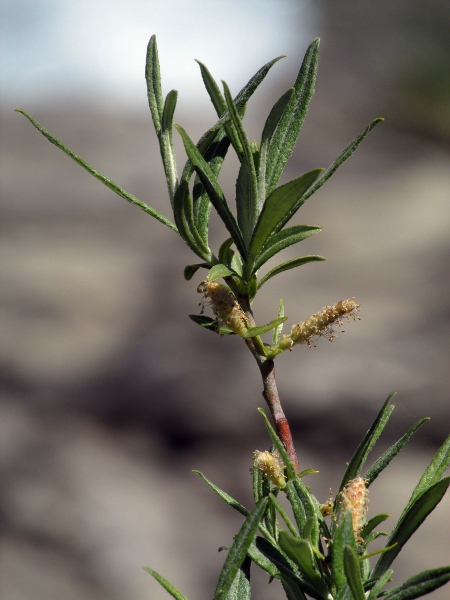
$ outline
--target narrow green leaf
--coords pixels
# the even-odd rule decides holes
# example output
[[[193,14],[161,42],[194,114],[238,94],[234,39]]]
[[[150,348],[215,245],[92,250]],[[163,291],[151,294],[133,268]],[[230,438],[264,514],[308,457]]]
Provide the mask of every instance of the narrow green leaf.
[[[383,588],[391,579],[393,573],[393,569],[388,569],[375,583],[370,591],[369,596],[368,594],[367,600],[376,600],[380,595]]]
[[[214,600],[225,600],[235,577],[244,560],[250,546],[255,537],[255,534],[267,506],[268,498],[262,498],[246,518],[241,528],[236,536],[230,549],[219,577],[214,597]]]
[[[294,467],[289,457],[283,444],[277,435],[275,431],[269,421],[263,409],[259,407],[258,411],[263,418],[268,433],[280,456],[282,461],[285,465],[286,473],[288,481],[296,479],[296,472]]]
[[[247,557],[245,557],[243,562],[236,575],[226,597],[226,600],[250,600],[251,596],[250,581],[250,572],[251,560]]]
[[[294,525],[288,516],[282,505],[276,497],[272,493],[268,495],[271,502],[285,522],[292,535],[298,537],[298,533]]]
[[[272,341],[273,346],[276,346],[278,344],[283,328],[283,322],[279,322],[281,323],[275,327],[274,330],[273,334]],[[285,316],[284,309],[284,304],[283,299],[280,299],[278,313],[277,318],[281,318]]]
[[[287,495],[301,536],[304,538],[308,528],[308,535],[314,548],[318,548],[319,544],[320,523],[323,519],[314,498],[308,488],[298,476],[293,480],[288,482],[285,489]]]
[[[378,476],[389,464],[392,460],[396,456],[409,440],[415,431],[422,425],[430,419],[428,418],[424,418],[411,427],[405,435],[394,444],[374,463],[366,473],[364,477],[366,481],[366,485],[368,488]]]
[[[358,476],[365,462],[370,451],[373,447],[380,435],[392,413],[394,406],[389,404],[392,398],[395,394],[395,392],[388,396],[375,420],[362,441],[348,465],[340,486],[339,492],[343,489],[348,482]]]
[[[305,195],[304,200],[305,201],[319,189],[348,158],[352,155],[359,145],[368,134],[376,125],[385,120],[381,118],[378,118],[373,120],[363,132],[354,140],[351,143],[325,171],[321,177],[311,187]]]
[[[215,264],[210,270],[208,274],[208,281],[213,282],[220,278],[228,277],[234,275],[234,274],[226,265],[222,264]]]
[[[285,56],[280,56],[265,64],[250,80],[235,97],[234,103],[239,114],[243,114],[247,102],[262,82],[274,64]],[[215,140],[217,134],[226,124],[230,122],[230,116],[227,110],[213,127],[212,127],[202,136],[197,144],[197,148],[200,154],[204,155],[213,141]],[[182,179],[190,180],[193,170],[192,162],[188,160],[183,170]]]
[[[193,219],[192,205],[189,192],[188,183],[182,180],[176,191],[173,205],[175,222],[182,238],[195,254],[206,261],[211,261],[212,257],[209,248],[205,247],[202,240],[198,234]]]
[[[177,100],[178,94],[177,90],[171,90],[167,96],[165,102],[161,122],[161,130],[158,136],[160,145],[160,150],[167,182],[169,195],[173,207],[175,192],[178,185],[178,178],[175,153],[173,143],[173,118]]]
[[[69,148],[64,145],[59,139],[54,136],[22,109],[16,109],[16,111],[22,114],[52,143],[60,149],[88,172],[114,192],[132,204],[137,206],[177,233],[179,233],[175,225],[165,217],[134,196],[130,194],[121,188],[114,182],[88,164],[87,162]]]
[[[269,237],[264,246],[261,252],[257,258],[252,268],[252,272],[256,272],[271,258],[278,253],[290,246],[296,244],[305,239],[320,232],[322,228],[317,226],[297,225],[285,229]]]
[[[326,258],[321,256],[315,255],[309,255],[290,260],[281,264],[271,270],[265,275],[261,279],[258,284],[258,289],[271,278],[280,273],[303,265],[309,263],[309,262],[322,261],[326,260]]]
[[[154,577],[160,584],[171,596],[177,600],[188,600],[186,596],[185,596],[167,580],[155,571],[147,567],[144,567],[144,570]]]
[[[226,82],[222,81],[228,110],[242,148],[240,159],[243,164],[243,173],[244,183],[242,193],[236,195],[238,225],[242,232],[245,243],[248,245],[257,219],[257,178],[252,149],[246,133]]]
[[[271,192],[276,186],[287,161],[292,153],[305,117],[310,100],[313,94],[317,70],[319,42],[318,38],[312,42],[307,50],[294,87],[294,91],[285,108],[272,138],[268,152],[266,175],[266,185],[267,193]]]
[[[302,538],[290,536],[286,531],[280,531],[278,540],[281,548],[298,566],[318,592],[325,598],[328,594],[328,590],[323,577],[318,568],[316,560],[310,543]]]
[[[405,512],[417,497],[432,485],[440,480],[441,477],[448,467],[450,463],[450,437],[449,435],[443,444],[433,458],[413,492],[405,510]]]
[[[161,124],[164,107],[163,97],[161,83],[161,77],[156,38],[154,34],[150,39],[147,48],[145,75],[147,86],[147,93],[149,105],[155,129],[158,136],[159,136],[161,129]]]
[[[379,514],[372,518],[365,524],[360,533],[360,536],[364,539],[381,523],[392,516],[388,514]]]
[[[252,327],[248,329],[246,333],[241,336],[245,339],[247,339],[259,336],[275,328],[287,320],[289,318],[286,316],[282,317],[276,319],[265,325]]]
[[[417,496],[409,507],[407,512],[402,514],[399,520],[390,535],[385,546],[397,545],[390,550],[382,554],[376,564],[372,573],[373,578],[379,577],[390,566],[405,544],[441,500],[447,490],[450,483],[450,476],[436,483],[427,489],[421,495]]]
[[[294,88],[289,88],[277,101],[271,110],[264,126],[261,138],[260,149],[260,156],[258,176],[258,212],[260,212],[266,198],[266,180],[267,154],[270,142],[282,115],[294,91]]]
[[[184,270],[184,278],[188,281],[192,279],[192,278],[195,274],[200,268],[204,268],[209,269],[210,267],[211,266],[207,263],[199,263],[195,264],[191,264],[186,266]]]
[[[184,129],[180,125],[175,125],[181,136],[185,147],[186,152],[208,193],[210,200],[229,232],[241,255],[245,257],[246,253],[245,245],[241,233],[232,213],[231,212],[220,187],[217,182],[215,177],[210,168]]]
[[[295,213],[302,204],[302,196],[311,185],[317,178],[324,169],[314,169],[291,181],[273,190],[265,201],[252,236],[249,252],[248,260],[251,266],[261,252],[270,235],[275,232],[279,231],[283,226]]]
[[[332,569],[333,579],[337,587],[338,592],[341,593],[348,587],[347,577],[345,571],[345,559],[344,550],[347,545],[356,553],[356,544],[354,536],[352,517],[350,511],[346,510],[343,518],[339,524],[333,538],[332,555]]]
[[[357,558],[356,553],[352,547],[348,545],[344,545],[344,569],[348,584],[352,592],[354,600],[365,600],[365,594],[360,575],[360,566]]]
[[[240,513],[247,517],[250,513],[244,506],[230,496],[225,492],[216,486],[210,481],[198,470],[194,470],[193,472],[199,475],[208,486],[223,500],[230,506],[236,510]]]
[[[235,335],[233,331],[232,331],[227,328],[219,326],[217,321],[209,317],[202,315],[195,315],[191,314],[188,315],[191,320],[199,325],[204,328],[212,331],[221,335]]]
[[[430,593],[450,581],[450,566],[433,569],[424,571],[412,577],[399,586],[389,590],[384,598],[387,600],[412,600]],[[369,596],[368,600],[373,599]]]

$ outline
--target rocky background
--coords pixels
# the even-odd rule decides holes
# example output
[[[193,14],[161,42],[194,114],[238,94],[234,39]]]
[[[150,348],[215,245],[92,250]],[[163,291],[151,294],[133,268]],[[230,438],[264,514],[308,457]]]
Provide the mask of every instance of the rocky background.
[[[251,453],[268,445],[257,407],[262,406],[261,385],[253,360],[236,338],[220,338],[198,328],[186,315],[198,311],[197,278],[186,283],[181,273],[193,257],[177,236],[100,185],[39,135],[23,117],[10,111],[2,113],[2,208],[3,388],[0,420],[2,473],[1,514],[3,522],[0,583],[4,600],[157,600],[169,597],[140,567],[151,566],[169,578],[191,599],[210,598],[224,557],[216,548],[230,543],[242,519],[226,506],[190,471],[197,469],[245,505],[251,505]],[[310,36],[323,38],[316,93],[297,148],[285,175],[287,179],[316,166],[327,166],[373,117],[386,117],[340,171],[300,211],[295,221],[323,226],[323,232],[284,255],[286,260],[304,252],[328,256],[327,263],[311,264],[269,281],[254,306],[258,323],[272,320],[282,295],[291,324],[340,299],[355,296],[362,307],[361,322],[349,324],[332,344],[320,339],[315,349],[300,348],[277,359],[279,389],[293,430],[301,465],[321,471],[308,482],[320,500],[337,490],[344,467],[387,395],[397,389],[395,414],[379,444],[379,454],[422,416],[432,417],[371,490],[370,513],[389,512],[394,523],[427,463],[448,434],[448,280],[450,173],[450,78],[448,70],[450,10],[447,1],[395,3],[330,2],[319,2]],[[169,216],[162,169],[149,115],[126,112],[119,106],[99,107],[87,99],[85,104],[49,105],[29,112],[83,157],[134,194]],[[397,560],[396,583],[421,570],[450,563],[448,497],[415,535],[410,549],[404,549]],[[288,71],[269,77],[248,112],[247,124],[256,138],[272,102],[292,83],[305,47],[289,50]],[[208,128],[214,116],[181,110],[176,119],[195,137]],[[280,589],[255,571],[255,599],[267,600],[283,596]],[[222,176],[222,184],[232,198],[235,176],[232,165]],[[214,223],[214,241],[223,241],[223,231]],[[434,593],[435,600],[448,598],[448,587]]]

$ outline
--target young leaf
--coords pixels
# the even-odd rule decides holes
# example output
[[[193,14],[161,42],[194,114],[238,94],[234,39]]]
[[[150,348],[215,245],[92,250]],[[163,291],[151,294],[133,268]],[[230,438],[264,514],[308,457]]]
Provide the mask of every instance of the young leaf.
[[[432,485],[440,480],[441,477],[448,467],[450,463],[450,437],[449,435],[443,444],[433,458],[413,492],[406,508],[405,511],[420,494]]]
[[[221,335],[235,335],[234,332],[227,328],[223,327],[219,327],[218,322],[210,317],[202,315],[195,315],[191,314],[188,315],[191,320],[199,325],[204,328],[212,331]]]
[[[344,150],[332,164],[325,171],[320,178],[316,181],[306,193],[303,200],[304,202],[319,189],[333,174],[355,151],[359,145],[368,134],[376,125],[385,120],[382,118],[378,118],[373,120],[363,132],[354,140]]]
[[[245,557],[245,558],[235,577],[227,595],[225,600],[250,600],[251,596],[250,583],[250,573],[251,561],[249,557]]]
[[[147,47],[147,52],[145,72],[147,87],[147,93],[149,105],[156,133],[159,137],[161,130],[161,123],[164,107],[163,97],[161,85],[161,77],[156,38],[155,34],[151,37]]]
[[[302,538],[290,536],[286,531],[281,531],[279,535],[279,544],[281,548],[298,566],[318,592],[325,598],[328,594],[328,590],[323,577],[317,566],[317,563],[310,543]]]
[[[16,111],[24,115],[49,141],[55,145],[82,167],[114,192],[132,204],[137,206],[177,233],[179,233],[175,225],[168,219],[134,196],[130,194],[121,188],[117,184],[95,169],[83,159],[69,148],[64,145],[59,139],[54,136],[22,109],[16,109]]]
[[[430,593],[450,581],[450,566],[443,567],[424,571],[412,577],[399,586],[388,590],[387,594],[384,596],[385,600],[412,600]],[[368,600],[373,599],[369,596]]]
[[[369,594],[366,600],[376,600],[381,594],[383,588],[391,579],[394,570],[388,569],[383,575],[378,578],[371,589]]]
[[[243,235],[244,240],[248,245],[257,219],[257,181],[256,170],[252,150],[240,117],[232,98],[227,84],[223,81],[222,83],[224,88],[226,102],[231,119],[236,131],[242,150],[240,157],[242,164],[240,175],[243,179],[241,193],[236,194],[238,224]]]
[[[222,264],[215,264],[210,270],[208,274],[208,281],[213,282],[220,278],[228,277],[234,275],[234,274],[226,265]]]
[[[184,129],[180,125],[175,125],[181,136],[185,147],[186,152],[201,180],[203,185],[208,193],[210,200],[229,232],[235,244],[242,256],[246,257],[246,250],[243,238],[238,226],[212,171]]]
[[[155,571],[147,567],[144,567],[144,570],[154,577],[169,594],[176,600],[188,600],[186,596],[185,596],[168,581]]]
[[[273,347],[277,345],[283,330],[283,322],[279,322],[281,323],[275,327],[274,330],[272,340]],[[282,299],[280,299],[279,306],[279,308],[277,318],[281,318],[284,317],[284,303]]]
[[[390,535],[385,546],[391,546],[397,544],[393,548],[382,554],[377,562],[371,575],[374,578],[378,577],[386,571],[390,566],[405,544],[441,500],[447,490],[450,483],[450,477],[447,477],[431,486],[411,503],[407,511],[403,513]]]
[[[254,539],[256,531],[259,525],[267,506],[268,498],[262,498],[247,517],[235,538],[233,543],[229,551],[217,583],[214,600],[225,600],[235,577],[245,558],[248,550]]]
[[[266,191],[266,177],[267,155],[268,148],[273,135],[281,117],[294,91],[294,88],[289,88],[277,101],[271,110],[264,126],[261,138],[260,149],[260,156],[258,176],[258,212],[260,212],[267,196]]]
[[[191,264],[186,266],[184,270],[184,278],[188,281],[192,279],[192,278],[195,274],[200,268],[204,268],[209,269],[210,265],[207,263],[201,263],[197,264]]]
[[[358,476],[365,462],[370,451],[376,442],[385,426],[394,408],[394,405],[389,405],[390,401],[395,394],[395,392],[388,396],[374,422],[368,431],[365,436],[348,465],[340,486],[339,491],[341,491],[348,482]]]
[[[359,535],[364,539],[372,532],[375,527],[376,527],[382,522],[391,517],[391,515],[387,514],[379,514],[369,520],[363,527]]]
[[[287,495],[293,511],[295,519],[301,535],[305,537],[307,527],[308,529],[308,536],[314,548],[318,548],[319,544],[320,521],[323,521],[323,518],[310,491],[300,477],[288,482],[285,489]]]
[[[352,592],[354,600],[365,600],[365,594],[360,575],[360,566],[354,549],[348,545],[344,545],[344,569],[348,584]]]
[[[178,183],[176,161],[173,143],[173,137],[172,133],[173,127],[173,118],[177,100],[178,94],[177,90],[171,90],[167,96],[165,102],[161,122],[161,131],[158,136],[160,145],[160,149],[169,192],[169,196],[172,206]]]
[[[410,428],[406,434],[386,451],[370,468],[366,473],[364,477],[366,481],[366,487],[369,487],[371,483],[375,480],[382,470],[384,470],[400,451],[409,440],[415,431],[422,425],[430,419],[428,418],[424,418]]]
[[[186,181],[181,181],[176,191],[173,203],[174,216],[177,227],[180,234],[183,239],[193,252],[206,261],[211,261],[212,257],[210,250],[205,246],[196,229],[193,219],[192,205],[190,197],[188,185]]]
[[[315,169],[273,190],[269,196],[265,201],[252,236],[249,252],[248,261],[251,268],[259,255],[270,235],[280,229],[286,222],[287,215],[291,216],[296,212],[303,202],[301,200],[303,195],[306,191],[317,178],[323,169]]]
[[[319,41],[318,37],[310,44],[305,55],[301,68],[294,86],[294,91],[287,104],[279,121],[269,147],[267,159],[266,178],[266,187],[268,195],[275,188],[287,161],[292,153],[305,117],[310,100],[313,94],[317,70]]]
[[[287,320],[289,318],[286,316],[284,317],[280,317],[276,319],[265,325],[252,327],[248,329],[246,333],[242,335],[243,339],[247,339],[259,336],[275,328]]]
[[[305,239],[320,232],[322,228],[317,226],[297,225],[285,229],[269,237],[264,246],[261,252],[257,258],[252,268],[252,272],[255,273],[260,269],[262,265],[275,255],[290,246],[296,244]]]
[[[345,571],[345,559],[344,550],[346,546],[350,547],[356,555],[356,545],[353,528],[352,516],[349,510],[346,511],[342,520],[339,524],[333,539],[332,554],[332,567],[333,579],[337,587],[337,592],[342,593],[348,586],[347,577]]]
[[[309,255],[290,260],[281,264],[271,270],[265,275],[261,279],[258,284],[258,289],[271,278],[280,273],[314,261],[323,261],[327,259],[321,256],[315,255]]]

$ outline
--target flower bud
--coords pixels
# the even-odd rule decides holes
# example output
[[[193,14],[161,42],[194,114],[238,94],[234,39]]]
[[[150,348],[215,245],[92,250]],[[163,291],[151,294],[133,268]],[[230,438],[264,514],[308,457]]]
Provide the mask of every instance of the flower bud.
[[[203,294],[205,299],[209,299],[214,314],[220,326],[225,326],[238,335],[242,335],[246,333],[248,329],[246,322],[245,314],[241,308],[235,297],[228,288],[216,282],[212,282],[205,280],[199,286],[197,291]]]
[[[257,450],[253,453],[254,467],[262,471],[265,476],[278,488],[283,489],[286,487],[286,482],[284,474],[284,466],[279,456],[268,451],[261,452]]]

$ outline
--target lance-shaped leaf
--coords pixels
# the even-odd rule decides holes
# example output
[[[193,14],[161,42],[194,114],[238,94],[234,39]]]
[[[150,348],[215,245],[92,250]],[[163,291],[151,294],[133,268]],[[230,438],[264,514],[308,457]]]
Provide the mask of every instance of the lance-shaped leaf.
[[[299,530],[302,537],[308,536],[313,546],[317,549],[319,545],[319,541],[320,523],[323,519],[315,500],[311,493],[300,477],[297,477],[293,480],[288,482],[284,491],[288,497]]]
[[[327,259],[321,256],[315,255],[309,255],[290,260],[281,264],[271,270],[265,275],[261,279],[258,284],[258,289],[271,278],[278,274],[291,269],[301,266],[310,262],[319,261],[324,261]]]
[[[371,575],[374,579],[384,573],[390,566],[405,544],[441,500],[447,490],[450,483],[450,477],[447,477],[430,487],[420,495],[410,504],[407,512],[402,515],[390,535],[386,543],[386,548],[396,544],[393,548],[382,554],[375,566]]]
[[[252,327],[248,329],[246,333],[241,336],[245,339],[247,339],[259,336],[277,327],[289,318],[285,315],[284,317],[280,317],[276,319],[265,325]]]
[[[203,315],[195,315],[191,314],[188,315],[191,320],[199,325],[205,329],[212,331],[221,335],[235,335],[235,333],[229,329],[225,327],[219,326],[218,322],[210,317]]]
[[[177,187],[177,173],[175,156],[172,137],[173,117],[176,105],[178,92],[172,89],[167,96],[165,102],[163,102],[159,61],[156,41],[156,37],[152,35],[147,48],[147,53],[145,74],[147,85],[147,93],[149,105],[156,133],[158,138],[163,165],[168,187],[169,194],[171,205],[173,206],[175,192]]]
[[[394,444],[374,463],[366,473],[364,477],[366,483],[366,487],[369,487],[371,483],[375,480],[382,470],[384,470],[400,451],[409,440],[415,431],[422,425],[430,419],[428,418],[424,418],[411,427],[408,432]]]
[[[91,166],[82,158],[62,143],[59,139],[54,136],[22,109],[16,109],[16,111],[22,114],[51,142],[97,179],[114,192],[132,204],[138,207],[177,233],[179,233],[176,227],[171,221],[149,206],[131,194],[122,189],[119,185]]]
[[[407,506],[405,508],[404,512],[406,512],[411,504],[417,497],[432,485],[440,480],[441,477],[450,464],[450,437],[449,435],[443,444],[433,458],[413,492]]]
[[[274,64],[285,56],[280,56],[265,64],[249,81],[241,90],[237,95],[233,101],[239,114],[243,114],[247,102],[262,82]],[[197,145],[200,154],[204,155],[220,130],[230,121],[230,115],[227,110],[212,128],[210,128],[200,139]],[[189,180],[193,172],[193,167],[192,162],[188,160],[183,170],[182,179]]]
[[[349,509],[346,511],[342,520],[339,524],[333,538],[332,553],[332,568],[333,580],[337,588],[338,593],[342,593],[349,587],[345,570],[345,556],[344,551],[346,546],[350,547],[356,555],[356,545],[353,528],[352,516]]]
[[[187,281],[191,280],[194,275],[200,268],[204,268],[209,269],[210,267],[211,266],[207,263],[199,263],[195,264],[191,264],[186,266],[184,270],[184,277]]]
[[[450,581],[450,566],[433,569],[424,571],[412,577],[399,586],[391,589],[384,595],[385,600],[412,600],[430,593]],[[368,600],[373,600],[370,596]]]
[[[279,543],[281,548],[299,567],[311,583],[318,593],[325,597],[327,596],[328,592],[323,576],[318,567],[316,559],[312,550],[311,544],[305,539],[298,537],[294,537],[290,535],[285,531],[281,531],[279,535]]]
[[[210,270],[208,274],[208,281],[213,282],[220,278],[230,277],[235,274],[225,265],[220,263],[213,266]]]
[[[340,486],[339,491],[341,491],[348,482],[358,476],[365,462],[370,451],[373,447],[387,423],[395,407],[389,404],[392,398],[395,394],[395,392],[388,396],[376,418],[372,425],[366,434],[348,465]]]
[[[267,154],[270,142],[282,115],[294,91],[294,88],[289,88],[276,102],[270,112],[263,129],[260,146],[260,156],[258,176],[258,212],[260,212],[267,196],[266,191],[266,178]]]
[[[184,595],[167,580],[155,571],[147,567],[144,567],[144,570],[154,577],[169,594],[176,600],[188,600],[186,596]]]
[[[208,247],[204,245],[203,241],[199,235],[194,224],[192,206],[187,181],[182,181],[178,187],[174,199],[174,216],[176,225],[181,236],[188,246],[201,258],[208,262],[213,258]]]
[[[227,105],[231,120],[235,128],[242,150],[240,154],[240,159],[242,163],[238,181],[239,185],[236,196],[238,224],[243,235],[246,245],[248,245],[257,219],[257,181],[256,170],[254,162],[253,153],[248,138],[226,82],[222,81]]]
[[[355,600],[365,600],[365,594],[360,575],[360,567],[355,550],[350,545],[344,545],[344,569],[348,584],[352,592],[353,598]]]
[[[283,324],[282,322],[276,327],[275,328],[273,333],[272,342],[273,346],[277,345],[281,336],[283,328]],[[285,316],[285,312],[283,299],[280,299],[278,313],[277,318],[281,318]]]
[[[305,117],[310,100],[313,94],[317,71],[319,40],[318,38],[309,45],[296,81],[294,85],[294,90],[287,104],[279,121],[269,147],[267,159],[266,178],[266,188],[268,194],[275,188],[287,162],[292,153]]]
[[[333,163],[327,168],[319,179],[310,188],[305,195],[304,200],[305,201],[319,189],[333,174],[355,151],[359,145],[368,134],[376,125],[385,120],[382,118],[378,118],[373,120],[363,132],[349,144]]]
[[[176,124],[175,126],[181,135],[185,148],[187,154],[199,176],[203,185],[207,191],[211,202],[228,230],[233,240],[241,255],[246,256],[246,251],[241,232],[228,205],[221,189],[215,177],[210,168],[184,129],[180,126]]]
[[[248,262],[250,271],[255,261],[269,238],[272,234],[280,229],[279,225],[286,222],[285,219],[288,214],[293,215],[303,202],[302,197],[306,191],[317,178],[323,169],[315,169],[273,190],[266,200],[264,204],[253,233],[249,250]]]
[[[246,556],[249,548],[255,537],[255,534],[267,506],[268,498],[262,498],[247,517],[235,538],[224,564],[215,591],[214,600],[225,600],[236,575]]]
[[[375,516],[368,521],[360,531],[360,537],[364,539],[373,531],[375,527],[376,527],[387,519],[391,517],[391,515],[383,513]]]
[[[250,600],[251,596],[250,581],[250,573],[251,561],[249,557],[246,557],[243,563],[239,569],[235,577],[227,595],[225,600]]]
[[[383,588],[391,579],[394,570],[388,569],[381,577],[377,579],[370,591],[369,596],[368,594],[367,600],[376,600],[380,595]]]
[[[252,273],[256,273],[268,260],[278,253],[290,246],[296,244],[305,239],[320,232],[322,228],[318,226],[301,225],[297,225],[285,229],[269,237],[264,246],[262,251],[257,258],[251,270]]]

